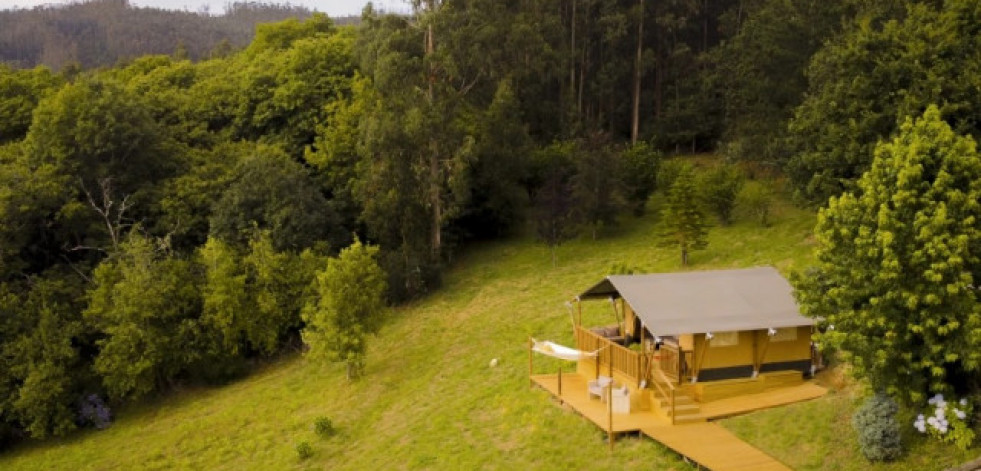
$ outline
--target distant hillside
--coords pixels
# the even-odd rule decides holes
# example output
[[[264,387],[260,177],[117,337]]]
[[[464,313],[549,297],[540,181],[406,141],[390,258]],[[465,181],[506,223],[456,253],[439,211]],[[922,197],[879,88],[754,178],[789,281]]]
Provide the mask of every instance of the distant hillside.
[[[22,69],[45,65],[57,70],[72,62],[87,68],[112,65],[120,61],[148,54],[171,54],[181,48],[192,59],[201,59],[243,47],[251,41],[257,23],[281,21],[288,18],[302,19],[312,15],[311,11],[302,7],[252,2],[232,3],[223,16],[213,16],[205,12],[176,11],[134,7],[126,0],[94,0],[85,2],[0,12],[0,61]],[[336,19],[337,24],[352,23],[356,18]]]

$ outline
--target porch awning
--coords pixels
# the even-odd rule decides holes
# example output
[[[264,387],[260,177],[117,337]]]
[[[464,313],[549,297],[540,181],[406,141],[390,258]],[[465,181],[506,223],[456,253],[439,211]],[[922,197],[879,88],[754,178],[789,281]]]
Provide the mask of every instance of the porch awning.
[[[579,299],[623,298],[653,334],[663,336],[698,333],[792,327],[813,325],[815,321],[800,314],[789,282],[772,266],[747,269],[704,271],[634,275],[611,275],[581,294]]]

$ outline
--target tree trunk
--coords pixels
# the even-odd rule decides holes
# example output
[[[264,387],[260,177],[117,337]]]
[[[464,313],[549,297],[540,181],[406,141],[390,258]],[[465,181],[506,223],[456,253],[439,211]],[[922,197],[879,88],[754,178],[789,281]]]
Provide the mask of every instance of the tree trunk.
[[[442,219],[441,190],[441,177],[439,169],[438,145],[434,139],[431,143],[430,174],[432,189],[432,254],[434,262],[438,262],[440,257],[441,247],[441,223]]]
[[[703,1],[702,14],[703,21],[702,30],[702,48],[701,52],[706,52],[708,49],[708,42],[709,20],[709,9],[708,0]]]
[[[666,60],[661,52],[662,46],[662,38],[660,29],[657,23],[657,6],[655,2],[653,11],[654,11],[653,23],[654,27],[654,49],[655,53],[654,76],[654,118],[656,122],[661,114],[663,102],[663,70]]]
[[[570,96],[573,94],[576,88],[576,75],[575,71],[576,57],[576,9],[578,0],[572,0],[571,29],[571,44],[569,57],[570,69]]]
[[[644,18],[644,0],[639,0],[638,26],[636,56],[635,69],[634,73],[633,102],[631,130],[631,144],[636,144],[639,133],[639,116],[641,89],[642,67],[643,34]]]
[[[682,266],[687,266],[688,264],[688,252],[687,248],[683,247],[682,246],[681,254],[681,258]]]
[[[583,101],[584,85],[587,60],[587,47],[585,44],[582,49],[582,57],[580,65],[578,88],[577,109],[579,115],[579,119],[582,119],[583,109]]]
[[[431,248],[433,261],[439,261],[441,247],[441,221],[442,217],[441,196],[442,179],[439,164],[439,148],[435,137],[430,137],[429,182],[431,194],[432,220]],[[432,22],[427,25],[426,40],[426,56],[430,59],[427,96],[431,110],[435,105],[435,95],[436,67],[433,61],[435,46],[434,32]],[[429,0],[430,11],[434,11],[434,0]]]

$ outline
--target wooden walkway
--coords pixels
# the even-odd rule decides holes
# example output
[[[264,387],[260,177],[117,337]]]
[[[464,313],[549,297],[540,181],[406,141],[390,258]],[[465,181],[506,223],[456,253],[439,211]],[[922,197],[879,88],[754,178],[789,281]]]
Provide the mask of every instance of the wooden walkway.
[[[826,394],[826,389],[809,382],[800,385],[777,388],[760,393],[701,403],[698,417],[702,422],[675,425],[671,425],[670,420],[652,411],[638,410],[638,404],[633,403],[629,414],[612,414],[612,430],[614,434],[630,432],[641,432],[686,457],[711,470],[718,471],[769,470],[786,470],[790,469],[778,461],[741,440],[718,424],[704,421],[816,398]],[[587,390],[588,379],[577,373],[563,373],[561,390],[559,395],[558,374],[532,375],[531,380],[604,430],[609,430],[610,416],[607,403],[596,399],[590,399]]]
[[[743,441],[716,423],[705,422],[671,426],[649,426],[640,431],[682,455],[711,470],[722,471],[791,471],[788,467],[756,448]]]

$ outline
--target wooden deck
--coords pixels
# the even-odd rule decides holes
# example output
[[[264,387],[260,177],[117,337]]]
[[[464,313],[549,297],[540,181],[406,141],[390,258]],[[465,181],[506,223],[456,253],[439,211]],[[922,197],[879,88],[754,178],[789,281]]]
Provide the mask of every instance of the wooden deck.
[[[538,385],[552,394],[604,430],[608,430],[609,412],[607,403],[594,398],[589,398],[587,387],[588,380],[581,375],[574,373],[562,373],[562,395],[558,395],[558,375],[553,374],[532,376],[532,380]],[[671,424],[651,411],[640,411],[632,410],[631,414],[612,414],[613,433],[637,432],[646,427],[653,425]]]
[[[612,414],[612,430],[614,434],[630,432],[641,432],[686,457],[707,468],[717,471],[764,470],[788,470],[789,468],[761,451],[742,441],[719,425],[705,421],[816,398],[826,394],[826,389],[809,382],[798,385],[771,389],[761,393],[744,395],[710,402],[699,403],[701,409],[697,418],[701,422],[672,425],[669,419],[653,411],[639,411],[634,403],[630,414]],[[562,373],[562,393],[559,395],[558,374],[532,375],[531,380],[604,430],[608,430],[610,417],[607,403],[596,399],[590,399],[587,390],[588,379],[577,373]]]
[[[655,426],[645,427],[641,431],[646,435],[694,461],[700,465],[715,471],[790,471],[788,467],[756,448],[744,442],[721,426],[710,422],[669,426]]]
[[[723,418],[755,411],[813,399],[823,396],[827,393],[826,389],[811,382],[805,382],[798,385],[776,388],[760,393],[733,397],[714,401],[701,403],[701,415],[708,420]]]

